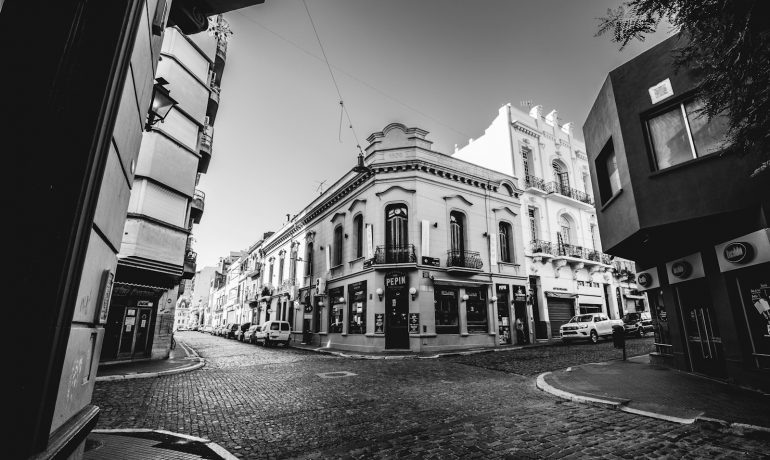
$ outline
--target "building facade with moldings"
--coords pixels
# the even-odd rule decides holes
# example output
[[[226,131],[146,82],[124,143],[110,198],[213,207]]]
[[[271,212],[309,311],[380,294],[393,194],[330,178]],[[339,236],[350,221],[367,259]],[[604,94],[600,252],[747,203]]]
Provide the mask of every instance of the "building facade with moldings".
[[[635,268],[632,262],[603,253],[594,204],[589,167],[584,144],[574,136],[572,123],[561,124],[556,109],[544,116],[542,106],[536,106],[525,112],[507,104],[500,108],[497,115],[483,135],[455,151],[454,157],[517,177],[517,187],[522,188],[521,207],[517,210],[522,216],[520,230],[525,242],[523,272],[528,278],[527,292],[531,314],[525,324],[527,341],[560,338],[559,328],[574,315],[584,313],[602,313],[612,318],[621,318],[626,313],[647,310],[645,298],[637,289],[635,282]]]
[[[515,312],[527,315],[525,256],[519,182],[516,177],[484,168],[432,150],[426,131],[394,123],[369,136],[362,163],[342,177],[271,236],[263,239],[259,253],[258,292],[254,299],[257,320],[279,319],[291,322],[295,340],[352,351],[373,352],[396,349],[426,352],[513,343]]]

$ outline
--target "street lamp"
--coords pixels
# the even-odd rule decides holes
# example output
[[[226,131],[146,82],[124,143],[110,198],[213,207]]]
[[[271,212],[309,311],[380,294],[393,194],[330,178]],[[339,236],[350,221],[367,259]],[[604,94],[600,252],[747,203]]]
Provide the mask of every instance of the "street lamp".
[[[169,83],[164,78],[158,77],[153,87],[152,101],[148,116],[147,122],[145,126],[145,131],[149,131],[158,121],[163,122],[166,117],[173,107],[177,105],[177,101],[170,96],[170,91],[164,86]]]

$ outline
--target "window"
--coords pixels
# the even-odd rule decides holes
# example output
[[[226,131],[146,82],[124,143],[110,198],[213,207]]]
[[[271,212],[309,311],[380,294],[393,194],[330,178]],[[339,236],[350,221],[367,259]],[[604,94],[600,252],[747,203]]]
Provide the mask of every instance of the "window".
[[[560,162],[555,160],[552,164],[554,175],[554,180],[558,189],[560,193],[565,195],[569,193],[570,186],[569,177],[565,166],[563,166]]]
[[[486,300],[486,288],[466,288],[465,291],[468,298],[466,301],[467,317],[467,325],[469,333],[488,333],[487,305]]]
[[[340,286],[340,287],[329,289],[329,296],[328,296],[330,304],[329,319],[329,326],[328,333],[343,333],[343,318],[345,306],[344,291],[344,287]],[[339,302],[341,298],[343,302]]]
[[[585,193],[590,195],[592,192],[589,174],[584,172],[582,176],[583,180],[584,189]]]
[[[297,253],[295,249],[293,249],[290,256],[289,279],[292,284],[296,284],[295,283],[297,276]]]
[[[343,238],[343,229],[341,225],[339,225],[334,229],[333,246],[333,252],[332,265],[335,266],[342,264],[343,252],[343,248],[342,244]]]
[[[348,334],[366,334],[366,307],[367,285],[366,281],[351,284],[348,287],[348,300],[349,304],[348,321]]]
[[[278,284],[280,284],[283,282],[284,268],[284,260],[285,260],[283,255],[282,254],[279,260],[278,277]]]
[[[566,215],[562,215],[559,219],[559,226],[558,239],[559,245],[571,245],[571,236],[572,232],[570,219]]]
[[[605,203],[621,190],[621,186],[618,168],[612,138],[610,138],[602,149],[595,162],[601,202]]]
[[[592,248],[595,250],[599,250],[600,246],[599,241],[599,234],[597,228],[595,224],[591,224],[590,226],[590,230],[592,242]]]
[[[409,262],[412,254],[408,245],[408,215],[407,207],[403,204],[391,204],[386,207],[386,255],[386,263],[404,263]]]
[[[436,286],[434,290],[435,317],[436,331],[437,334],[446,334],[450,333],[455,334],[459,334],[458,311],[458,293],[457,289],[443,286]]]
[[[272,283],[273,282],[274,268],[274,259],[272,258],[270,259],[270,263],[269,274],[268,283]]]
[[[363,257],[363,251],[364,229],[363,216],[360,214],[355,217],[353,221],[354,231],[354,250],[355,258]]]
[[[529,221],[531,237],[532,241],[539,240],[539,234],[537,216],[537,210],[533,207],[529,207],[528,210]]]
[[[666,112],[657,115],[646,121],[655,166],[658,170],[667,168],[696,158],[705,156],[720,150],[725,146],[725,135],[727,131],[727,117],[722,115],[709,120],[706,115],[700,112],[703,106],[703,99],[697,99],[675,105]]]
[[[464,231],[465,223],[463,214],[457,211],[452,211],[450,214],[450,245],[452,252],[462,253],[465,249],[464,240]]]
[[[531,153],[531,148],[523,146],[521,148],[521,153],[523,164],[523,172],[527,185],[530,181],[530,176],[529,161]]]
[[[500,258],[501,262],[509,263],[513,262],[512,230],[511,224],[507,222],[499,222],[499,242]]]

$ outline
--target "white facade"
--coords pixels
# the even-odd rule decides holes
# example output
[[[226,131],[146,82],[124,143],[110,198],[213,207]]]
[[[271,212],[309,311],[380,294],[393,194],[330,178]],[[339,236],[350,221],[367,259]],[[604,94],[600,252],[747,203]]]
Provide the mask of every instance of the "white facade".
[[[602,311],[614,319],[629,311],[638,311],[637,304],[646,309],[646,303],[636,291],[631,274],[635,271],[633,263],[603,255],[593,202],[589,168],[584,144],[573,136],[571,123],[560,124],[556,109],[544,116],[542,106],[536,106],[526,113],[507,104],[500,108],[498,115],[480,138],[470,141],[468,145],[455,151],[454,157],[517,177],[523,193],[521,202],[522,228],[525,244],[525,268],[529,278],[529,293],[533,308],[536,339],[558,338],[558,327],[576,313]]]

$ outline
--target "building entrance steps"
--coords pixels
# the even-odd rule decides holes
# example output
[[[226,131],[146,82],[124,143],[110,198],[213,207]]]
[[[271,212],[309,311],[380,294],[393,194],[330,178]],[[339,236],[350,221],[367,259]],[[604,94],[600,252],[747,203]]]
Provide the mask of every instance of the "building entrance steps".
[[[759,431],[770,437],[770,395],[758,391],[742,388],[719,381],[650,364],[648,354],[627,360],[588,364],[541,374],[537,379],[537,386],[542,390],[563,398],[585,403],[612,407],[627,412],[687,424],[696,422],[715,423],[741,431],[751,430]]]

